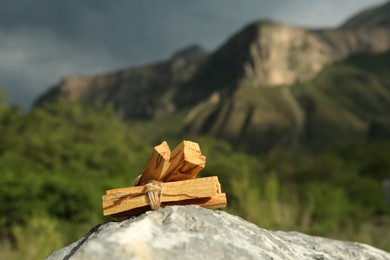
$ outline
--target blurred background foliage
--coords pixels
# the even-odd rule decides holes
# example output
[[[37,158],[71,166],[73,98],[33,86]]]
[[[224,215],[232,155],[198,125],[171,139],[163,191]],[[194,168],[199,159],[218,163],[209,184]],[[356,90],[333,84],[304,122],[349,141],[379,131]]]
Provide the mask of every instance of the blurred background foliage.
[[[65,245],[75,241],[95,225],[111,219],[102,217],[101,197],[107,189],[129,186],[145,165],[154,145],[140,139],[132,130],[132,125],[121,122],[110,107],[85,107],[60,101],[22,114],[17,107],[0,102],[0,250],[2,259],[21,259],[28,255],[34,259],[42,258]],[[191,140],[198,142],[207,158],[206,168],[201,172],[201,176],[218,175],[228,198],[227,211],[238,215],[267,229],[295,230],[328,237],[364,242],[389,251],[390,247],[390,209],[385,200],[383,180],[390,177],[390,142],[368,142],[362,141],[342,143],[319,150],[302,147],[291,149],[273,149],[267,154],[255,156],[236,151],[227,143],[208,136],[200,136]],[[168,141],[172,149],[182,139],[169,136]]]

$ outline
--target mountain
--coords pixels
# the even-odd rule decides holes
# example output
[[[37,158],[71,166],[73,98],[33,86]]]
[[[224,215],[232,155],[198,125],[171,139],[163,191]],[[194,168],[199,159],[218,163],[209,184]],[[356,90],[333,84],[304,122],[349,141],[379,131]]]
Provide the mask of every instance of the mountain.
[[[192,46],[179,52],[167,61],[128,69],[103,75],[71,77],[66,78],[37,100],[37,105],[60,98],[87,104],[95,102],[112,104],[120,117],[133,123],[145,137],[154,138],[173,133],[198,134],[211,134],[227,140],[236,146],[249,151],[266,151],[275,146],[293,146],[301,143],[317,146],[348,139],[388,138],[390,134],[390,77],[389,51],[390,45],[389,2],[381,6],[364,11],[351,18],[338,28],[315,30],[297,27],[274,21],[259,21],[249,25],[229,39],[213,53],[209,54],[197,46]]]
[[[328,65],[310,80],[298,84],[274,87],[256,87],[250,84],[243,83],[230,94],[223,96],[217,92],[208,100],[198,104],[187,114],[187,131],[194,133],[209,133],[228,140],[237,146],[242,146],[246,150],[268,150],[276,145],[289,146],[302,143],[318,146],[348,139],[383,138],[389,138],[390,120],[389,116],[390,110],[390,52],[379,54],[359,54],[342,61]]]
[[[90,76],[73,76],[65,78],[36,101],[36,106],[59,97],[68,100],[87,104],[92,102],[105,103],[112,103],[120,116],[125,119],[136,118],[157,118],[173,111],[174,107],[171,101],[175,89],[186,81],[190,79],[200,63],[202,63],[209,54],[200,47],[195,45],[179,51],[169,60],[149,65],[126,69],[102,75]]]

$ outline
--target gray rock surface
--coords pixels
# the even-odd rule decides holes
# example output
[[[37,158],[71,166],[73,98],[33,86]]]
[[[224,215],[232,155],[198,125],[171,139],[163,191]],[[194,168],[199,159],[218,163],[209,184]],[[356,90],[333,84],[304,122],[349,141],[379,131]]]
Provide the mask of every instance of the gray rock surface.
[[[222,211],[214,211],[194,206],[171,206],[119,222],[109,222],[95,227],[86,235],[78,241],[48,256],[48,260],[59,259],[208,259],[390,259],[390,254],[370,246],[364,244],[352,242],[346,242],[311,236],[296,232],[268,231],[242,219]]]

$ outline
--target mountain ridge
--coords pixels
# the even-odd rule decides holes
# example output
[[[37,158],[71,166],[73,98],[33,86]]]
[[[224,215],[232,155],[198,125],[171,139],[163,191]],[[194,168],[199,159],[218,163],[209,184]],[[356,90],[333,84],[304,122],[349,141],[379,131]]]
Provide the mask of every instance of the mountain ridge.
[[[341,26],[342,28],[371,27],[376,26],[385,27],[390,25],[390,1],[387,1],[386,3],[364,10],[357,15],[355,15],[343,23]]]
[[[350,100],[347,95],[354,95],[353,91],[345,92],[332,91],[339,85],[333,78],[339,77],[346,87],[340,89],[352,89],[348,82],[359,83],[352,78],[361,77],[371,84],[382,85],[374,89],[381,89],[382,95],[371,95],[374,99],[387,100],[388,93],[387,83],[375,82],[367,68],[360,72],[348,65],[337,67],[338,63],[356,55],[367,54],[366,62],[375,62],[375,54],[385,53],[382,59],[390,48],[390,25],[372,26],[372,15],[367,17],[369,26],[364,26],[365,10],[351,18],[340,27],[331,29],[312,30],[272,21],[259,21],[250,24],[231,37],[211,55],[197,46],[191,46],[186,50],[180,51],[169,60],[144,66],[140,66],[101,76],[67,78],[38,99],[37,106],[59,97],[81,103],[111,103],[120,117],[126,120],[149,120],[164,119],[181,111],[189,111],[184,118],[178,118],[185,134],[211,134],[227,140],[239,147],[249,150],[266,150],[275,145],[292,146],[302,143],[315,143],[313,136],[317,135],[329,142],[330,137],[323,133],[318,125],[327,124],[341,132],[349,132],[344,129],[353,129],[357,138],[367,138],[370,127],[366,119],[362,119],[361,112],[356,112],[356,102],[352,101],[344,102],[331,100],[325,92],[333,92],[346,97],[342,100]],[[330,87],[316,87],[322,84],[318,79],[329,66],[334,68],[345,69],[350,79],[334,71],[324,77],[328,82]],[[377,16],[389,12],[389,2],[372,10]],[[328,106],[339,109],[338,116],[330,116],[319,107]],[[359,109],[368,111],[369,116],[378,117],[363,102],[373,103],[362,97]],[[381,101],[382,106],[378,111],[390,111],[385,103]],[[385,133],[388,123],[380,120],[373,125],[381,121],[379,129],[385,124]],[[309,87],[313,82],[317,82],[315,86]]]
[[[208,55],[206,51],[196,46],[191,46],[174,54],[171,59],[148,65],[134,67],[130,69],[125,69],[105,74],[93,76],[71,76],[65,78],[42,96],[37,99],[34,106],[38,106],[49,100],[55,99],[59,97],[71,101],[79,102],[87,104],[91,102],[102,103],[112,103],[117,112],[120,117],[125,119],[132,118],[156,118],[162,116],[166,113],[172,112],[171,95],[169,88],[174,88],[190,77],[196,68],[197,64],[202,62]],[[153,113],[156,109],[157,113]],[[141,93],[145,94],[140,96]]]

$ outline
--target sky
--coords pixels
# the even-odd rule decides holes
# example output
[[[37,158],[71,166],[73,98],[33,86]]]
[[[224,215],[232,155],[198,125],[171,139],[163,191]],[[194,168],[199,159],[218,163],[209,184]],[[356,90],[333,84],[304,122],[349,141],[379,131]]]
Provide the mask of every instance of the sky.
[[[271,19],[288,23],[294,25],[312,28],[335,27],[357,12],[365,8],[386,2],[382,0],[228,0],[167,0],[163,1],[141,0],[117,0],[113,1],[101,0],[89,1],[85,0],[71,1],[47,0],[18,0],[8,1],[2,0],[0,4],[0,89],[5,90],[7,102],[19,105],[24,109],[28,109],[34,100],[67,75],[92,75],[168,59],[175,52],[189,45],[198,44],[210,52],[222,44],[232,35],[251,22],[263,19]]]

